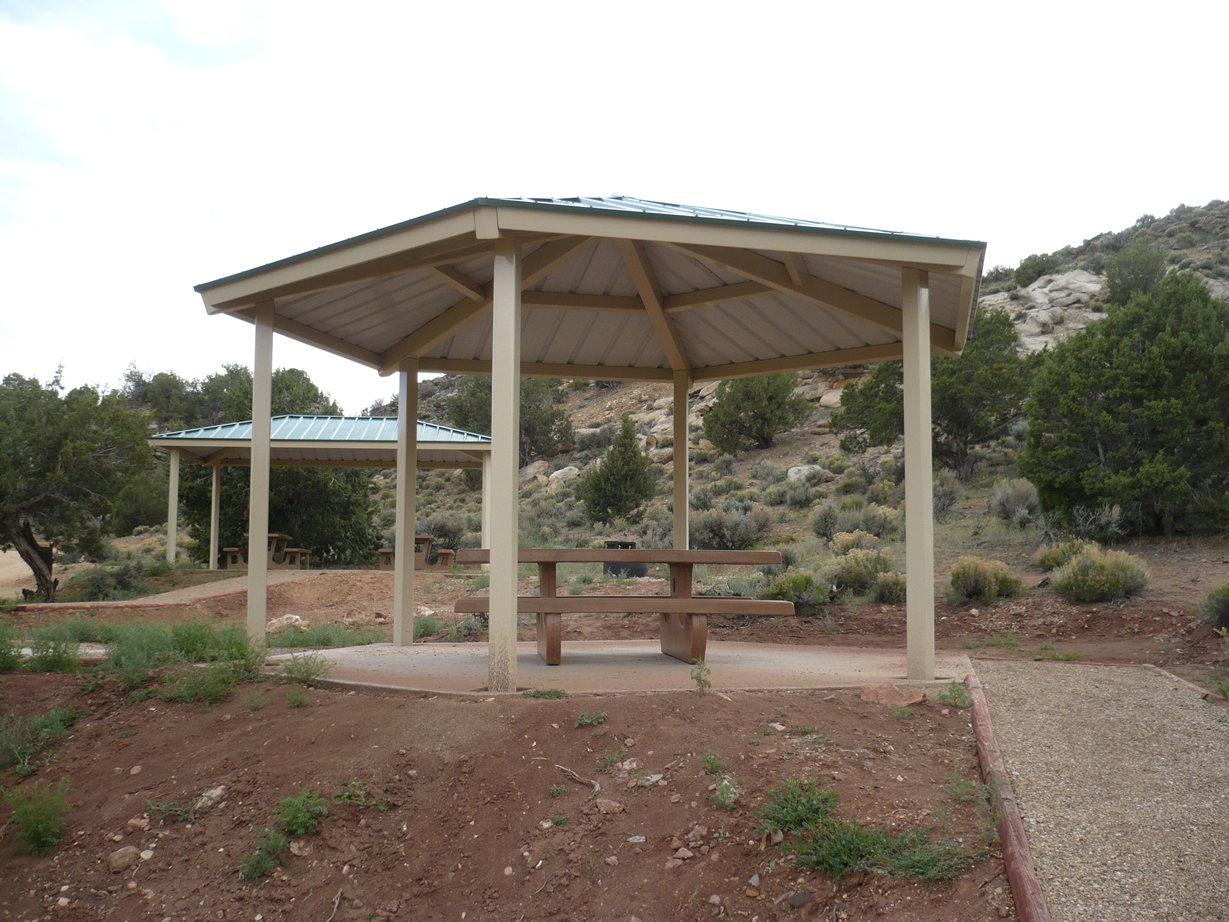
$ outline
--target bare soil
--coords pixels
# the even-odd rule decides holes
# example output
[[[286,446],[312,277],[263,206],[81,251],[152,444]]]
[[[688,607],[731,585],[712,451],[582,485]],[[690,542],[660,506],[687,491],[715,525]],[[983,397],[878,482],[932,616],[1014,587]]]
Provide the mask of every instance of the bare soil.
[[[951,780],[976,781],[976,755],[967,713],[924,703],[905,718],[860,700],[857,692],[706,695],[687,693],[565,699],[401,697],[330,690],[309,690],[307,706],[291,708],[281,686],[246,685],[225,704],[207,709],[152,700],[134,704],[110,686],[85,696],[71,677],[12,675],[4,683],[5,705],[23,715],[70,704],[90,711],[41,777],[72,779],[70,832],[55,857],[35,859],[14,855],[11,829],[1,847],[9,871],[0,882],[5,918],[250,919],[347,919],[630,919],[793,918],[975,920],[1013,917],[998,846],[985,839],[985,815],[943,793]],[[961,878],[933,886],[862,873],[845,876],[837,887],[822,875],[792,867],[789,848],[765,842],[758,810],[772,785],[803,776],[837,789],[841,816],[900,831],[917,825],[959,838],[980,858]],[[331,808],[319,835],[294,841],[288,865],[256,883],[240,879],[241,860],[253,847],[253,831],[272,823],[276,803],[306,787],[318,791]],[[708,751],[720,756],[746,793],[733,811],[718,808],[697,759]],[[193,806],[201,791],[226,786],[217,804],[185,820],[161,819],[151,802]],[[344,783],[357,781],[387,809],[334,803]],[[153,853],[134,868],[113,873],[107,856],[128,844]],[[598,727],[574,726],[577,716],[601,711],[609,716]],[[620,765],[600,772],[605,753],[619,753]]]
[[[564,699],[415,697],[332,690],[309,690],[307,707],[291,708],[281,686],[253,683],[212,709],[129,699],[107,684],[87,695],[68,677],[9,675],[0,686],[4,709],[27,715],[68,703],[90,712],[35,780],[72,779],[70,833],[54,858],[18,857],[11,827],[0,842],[0,855],[11,873],[0,878],[2,918],[231,919],[572,919],[856,919],[977,920],[1015,917],[997,846],[986,840],[984,816],[943,792],[953,779],[976,780],[976,757],[967,714],[927,701],[905,719],[850,692],[626,695]],[[1222,639],[1190,613],[1210,588],[1229,580],[1223,544],[1178,541],[1129,548],[1147,560],[1154,578],[1143,596],[1122,604],[1070,605],[1037,585],[1043,574],[1032,572],[1026,598],[986,605],[939,603],[938,646],[982,655],[1160,665],[1200,682],[1219,655]],[[762,841],[759,812],[768,790],[785,779],[806,777],[836,788],[841,816],[901,830],[915,825],[959,837],[982,858],[960,879],[934,886],[866,874],[846,875],[837,886],[822,875],[793,867],[789,850]],[[900,647],[905,633],[904,606],[828,606],[811,618],[715,622],[713,636],[762,642]],[[270,616],[293,612],[308,620],[377,626],[391,621],[391,573],[321,572],[270,586]],[[240,880],[239,865],[279,800],[307,786],[331,804],[320,835],[299,841],[287,866],[258,882]],[[196,619],[243,623],[246,597],[223,580],[212,596],[179,603],[109,606],[89,614],[104,620],[167,622]],[[565,620],[566,639],[655,637],[652,618],[591,616]],[[453,600],[472,591],[469,579],[422,573],[416,600],[450,626]],[[717,807],[696,758],[709,751],[718,754],[747,793],[729,813]],[[160,820],[150,801],[193,805],[201,792],[223,785],[227,791],[217,804],[186,821]],[[7,617],[27,625],[81,615],[89,606],[20,611]],[[112,873],[106,857],[128,843],[154,853],[133,869]],[[356,781],[388,809],[333,803],[343,783]],[[601,710],[609,717],[597,728],[573,726],[578,715]],[[598,772],[606,750],[619,754],[624,767]],[[680,847],[692,853],[676,868],[665,865]],[[613,800],[619,812],[602,813],[598,800]],[[646,585],[601,588],[644,593]],[[563,769],[601,786],[597,793]]]

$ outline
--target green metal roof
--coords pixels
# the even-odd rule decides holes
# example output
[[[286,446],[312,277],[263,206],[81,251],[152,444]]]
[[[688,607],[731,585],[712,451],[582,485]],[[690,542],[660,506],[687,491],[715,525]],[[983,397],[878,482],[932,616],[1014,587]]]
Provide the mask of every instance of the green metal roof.
[[[369,417],[284,415],[271,418],[271,441],[362,442],[396,443],[399,423],[395,417]],[[156,440],[201,440],[250,441],[252,436],[252,421],[243,421],[207,427],[157,434]],[[417,442],[422,443],[490,443],[489,436],[417,420]]]
[[[617,195],[606,197],[537,198],[479,198],[275,261],[252,269],[196,285],[194,291],[201,293],[211,288],[346,248],[479,207],[509,207],[568,213],[580,211],[603,212],[665,221],[725,226],[739,224],[812,234],[925,242],[985,249],[985,242],[944,238],[903,232],[889,231],[705,207],[671,204]]]

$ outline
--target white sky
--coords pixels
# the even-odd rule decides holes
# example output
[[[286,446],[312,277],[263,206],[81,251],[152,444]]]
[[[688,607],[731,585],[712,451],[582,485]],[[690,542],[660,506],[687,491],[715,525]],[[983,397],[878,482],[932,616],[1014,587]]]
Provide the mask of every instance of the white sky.
[[[1006,264],[1133,223],[1138,216],[1229,197],[1229,137],[1221,40],[1229,31],[1229,5],[1220,0],[1158,4],[721,2],[507,3],[252,2],[236,0],[0,0],[0,375],[16,372],[47,380],[62,363],[66,385],[118,386],[127,365],[199,378],[229,362],[252,363],[252,327],[227,317],[208,317],[193,285],[480,196],[631,195],[653,199],[988,241],[987,265]],[[392,393],[395,383],[367,369],[277,336],[274,366],[303,368],[350,413]]]

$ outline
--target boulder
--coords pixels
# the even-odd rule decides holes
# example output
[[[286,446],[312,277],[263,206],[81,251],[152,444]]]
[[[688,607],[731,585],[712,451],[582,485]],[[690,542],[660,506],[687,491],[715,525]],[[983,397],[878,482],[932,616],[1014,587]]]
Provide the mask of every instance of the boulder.
[[[557,492],[563,488],[566,483],[580,477],[580,470],[576,467],[570,465],[552,473],[548,479],[548,492],[553,493]]]
[[[548,461],[540,460],[531,463],[520,469],[519,478],[521,484],[525,485],[533,481],[539,477],[545,477],[550,465]]]
[[[673,448],[668,448],[656,449],[649,452],[650,459],[656,464],[664,464],[671,463],[674,457]]]
[[[835,476],[828,470],[818,465],[800,465],[787,469],[787,480],[792,483],[803,482],[831,482]]]
[[[293,628],[300,631],[304,631],[309,627],[308,622],[304,621],[301,617],[293,614],[288,614],[283,616],[269,621],[267,625],[267,632],[275,633],[289,628]]]
[[[842,404],[841,397],[842,393],[842,389],[837,389],[826,392],[820,399],[819,403],[822,408],[835,409],[841,408]]]

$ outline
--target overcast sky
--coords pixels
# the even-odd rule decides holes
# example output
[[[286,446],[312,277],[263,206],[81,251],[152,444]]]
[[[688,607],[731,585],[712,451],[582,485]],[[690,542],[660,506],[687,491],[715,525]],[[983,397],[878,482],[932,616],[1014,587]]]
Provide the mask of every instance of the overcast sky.
[[[227,317],[208,317],[193,285],[480,196],[626,195],[989,242],[987,265],[1006,264],[1133,223],[1140,216],[1229,196],[1229,138],[1222,48],[1229,12],[1224,0],[1159,4],[718,2],[398,3],[208,0],[0,0],[0,370],[48,379],[62,364],[65,383],[118,387],[127,366],[200,378],[228,362],[252,363],[252,326]],[[374,372],[277,336],[274,366],[302,368],[352,414],[395,388]]]

